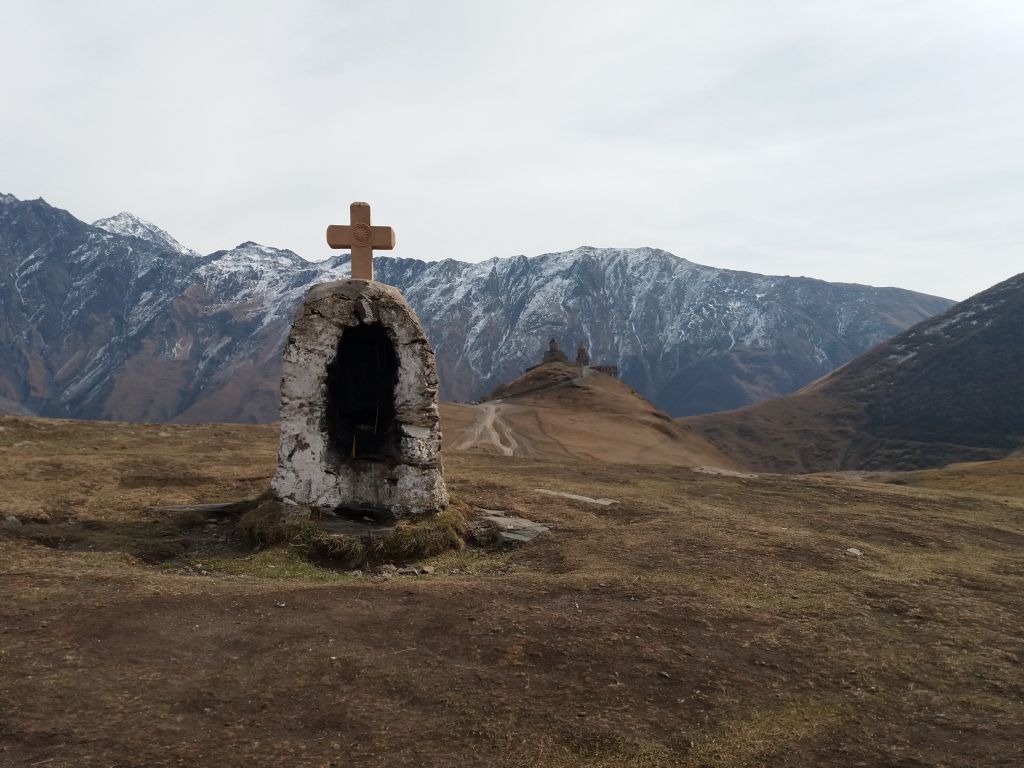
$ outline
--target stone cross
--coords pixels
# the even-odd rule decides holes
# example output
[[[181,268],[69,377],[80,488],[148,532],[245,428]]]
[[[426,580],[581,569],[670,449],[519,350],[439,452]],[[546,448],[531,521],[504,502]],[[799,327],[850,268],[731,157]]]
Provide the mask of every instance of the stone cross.
[[[395,233],[391,227],[371,226],[370,205],[364,202],[353,202],[350,207],[350,225],[330,225],[327,229],[326,238],[329,246],[334,249],[351,248],[351,279],[373,280],[373,250],[392,250],[395,246]]]

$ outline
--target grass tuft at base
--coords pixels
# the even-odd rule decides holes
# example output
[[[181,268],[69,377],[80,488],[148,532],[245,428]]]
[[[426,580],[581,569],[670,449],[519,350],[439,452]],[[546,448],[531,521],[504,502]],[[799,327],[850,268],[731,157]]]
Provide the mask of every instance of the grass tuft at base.
[[[469,507],[457,499],[443,512],[403,520],[391,531],[361,536],[329,533],[320,528],[314,520],[286,514],[281,503],[271,498],[263,498],[239,519],[239,530],[247,539],[262,547],[289,544],[305,558],[347,568],[355,568],[370,564],[389,562],[407,562],[435,556],[451,550],[462,549],[467,528],[465,513]]]

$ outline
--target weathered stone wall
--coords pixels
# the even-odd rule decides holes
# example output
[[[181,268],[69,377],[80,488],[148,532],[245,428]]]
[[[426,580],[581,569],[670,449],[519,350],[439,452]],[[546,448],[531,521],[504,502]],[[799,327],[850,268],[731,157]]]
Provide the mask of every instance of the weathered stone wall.
[[[441,510],[449,504],[440,457],[441,437],[437,399],[438,385],[434,355],[418,319],[397,288],[371,281],[343,280],[317,285],[310,290],[290,332],[283,363],[278,466],[272,485],[273,492],[287,505],[330,511],[339,508],[374,511],[400,517]],[[394,428],[397,432],[397,456],[383,460],[353,459],[331,447],[326,414],[328,365],[335,358],[343,333],[358,324],[381,324],[393,346],[398,360],[397,382],[394,388]]]

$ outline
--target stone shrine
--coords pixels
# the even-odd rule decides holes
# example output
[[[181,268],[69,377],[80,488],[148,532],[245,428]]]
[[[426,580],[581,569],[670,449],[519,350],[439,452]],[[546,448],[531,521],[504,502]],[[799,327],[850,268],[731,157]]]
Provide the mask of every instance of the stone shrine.
[[[278,463],[271,490],[287,506],[319,515],[330,513],[362,519],[384,520],[440,511],[449,503],[443,476],[435,358],[419,320],[398,289],[373,281],[372,250],[394,248],[395,238],[392,228],[371,226],[369,205],[352,203],[350,226],[329,226],[326,237],[331,248],[352,248],[352,277],[311,287],[289,334],[283,360]]]

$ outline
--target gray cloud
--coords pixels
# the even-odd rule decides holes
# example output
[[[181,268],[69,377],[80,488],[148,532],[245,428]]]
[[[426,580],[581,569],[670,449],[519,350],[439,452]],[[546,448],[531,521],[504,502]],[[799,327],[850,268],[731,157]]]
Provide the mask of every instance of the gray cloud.
[[[5,66],[4,108],[0,114],[0,189],[24,197],[42,196],[88,220],[126,209],[152,220],[195,249],[211,252],[251,238],[322,259],[325,224],[342,220],[352,199],[370,200],[379,222],[396,226],[399,256],[472,260],[566,249],[577,245],[656,246],[701,263],[746,270],[909,287],[960,299],[1024,268],[1024,84],[1024,5],[1014,0],[929,0],[634,2],[202,2],[58,2],[9,0],[0,7],[0,44]]]

